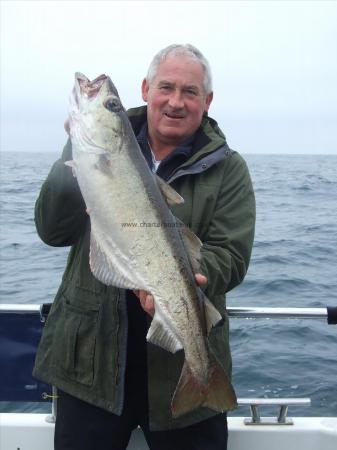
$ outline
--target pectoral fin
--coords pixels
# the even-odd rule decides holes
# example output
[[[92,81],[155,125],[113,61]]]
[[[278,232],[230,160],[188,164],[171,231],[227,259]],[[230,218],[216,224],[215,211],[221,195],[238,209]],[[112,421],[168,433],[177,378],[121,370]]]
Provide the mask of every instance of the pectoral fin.
[[[71,167],[73,176],[76,178],[76,162],[73,160],[67,160],[69,161],[65,161],[64,164],[69,167]]]
[[[108,258],[106,254],[102,249],[97,238],[93,232],[91,232],[90,239],[90,247],[89,262],[91,270],[94,276],[105,285],[128,289],[139,289],[143,288],[135,280],[131,278],[127,270],[113,262],[113,258]]]

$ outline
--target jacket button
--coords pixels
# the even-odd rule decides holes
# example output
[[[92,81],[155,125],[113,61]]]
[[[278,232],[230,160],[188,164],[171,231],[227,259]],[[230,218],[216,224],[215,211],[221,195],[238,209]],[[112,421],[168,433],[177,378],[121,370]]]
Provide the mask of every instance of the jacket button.
[[[205,163],[202,164],[202,169],[206,169],[207,168],[207,164]]]

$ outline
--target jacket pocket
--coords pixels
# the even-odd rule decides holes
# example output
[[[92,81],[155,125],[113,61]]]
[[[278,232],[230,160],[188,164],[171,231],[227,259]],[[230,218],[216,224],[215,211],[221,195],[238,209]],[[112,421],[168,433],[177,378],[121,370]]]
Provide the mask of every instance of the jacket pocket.
[[[92,385],[94,379],[96,339],[97,339],[97,325],[99,310],[98,308],[82,309],[73,305],[64,296],[62,299],[62,319],[59,320],[55,331],[55,339],[58,341],[56,347],[54,355],[55,368],[63,377],[89,386]]]

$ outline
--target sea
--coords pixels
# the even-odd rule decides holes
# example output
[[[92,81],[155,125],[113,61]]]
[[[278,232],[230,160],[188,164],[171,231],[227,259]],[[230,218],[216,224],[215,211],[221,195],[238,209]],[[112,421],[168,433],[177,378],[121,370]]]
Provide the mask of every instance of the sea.
[[[227,306],[270,307],[316,307],[337,306],[337,155],[243,155],[248,165],[255,189],[257,209],[256,237],[250,266],[244,283],[227,294]],[[231,318],[231,343],[233,362],[233,382],[239,398],[311,398],[312,405],[308,407],[290,407],[289,414],[296,416],[337,416],[337,326],[327,324],[326,319],[253,319]],[[2,152],[0,156],[1,183],[0,200],[0,303],[38,304],[52,301],[59,285],[69,249],[49,247],[40,241],[34,227],[34,204],[42,184],[58,154],[51,153]],[[247,415],[249,411],[243,407],[238,409],[233,415]],[[26,405],[25,410],[40,410],[38,405]],[[277,411],[262,411],[262,415],[277,414]],[[5,405],[11,411],[15,411],[18,405]]]

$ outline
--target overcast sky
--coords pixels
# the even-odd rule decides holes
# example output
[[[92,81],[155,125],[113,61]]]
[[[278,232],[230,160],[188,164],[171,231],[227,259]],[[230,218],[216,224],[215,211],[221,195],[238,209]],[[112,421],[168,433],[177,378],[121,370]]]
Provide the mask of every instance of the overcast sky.
[[[158,50],[172,43],[192,43],[202,51],[211,64],[214,82],[214,100],[209,114],[217,120],[226,135],[230,146],[243,153],[337,153],[337,1],[121,1],[1,1],[1,151],[60,151],[66,138],[63,125],[67,112],[69,94],[72,88],[74,72],[79,70],[92,79],[104,72],[110,76],[118,89],[125,108],[142,104],[140,86],[150,61]]]

